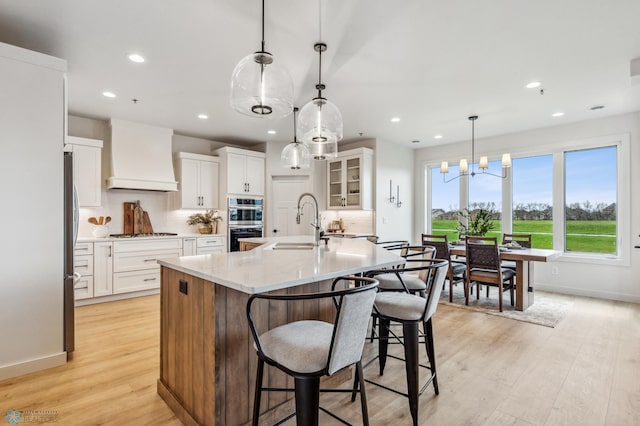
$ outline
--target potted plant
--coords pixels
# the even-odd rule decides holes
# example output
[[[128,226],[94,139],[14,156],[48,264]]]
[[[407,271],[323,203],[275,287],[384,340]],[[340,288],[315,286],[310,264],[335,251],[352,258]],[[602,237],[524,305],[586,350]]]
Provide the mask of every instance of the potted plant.
[[[482,208],[472,212],[465,208],[464,210],[458,212],[461,217],[457,228],[461,236],[485,236],[487,233],[495,228],[494,221],[493,223],[494,214],[492,211],[483,209]]]
[[[197,213],[192,215],[188,217],[187,224],[190,225],[200,225],[198,229],[201,234],[207,234],[216,233],[217,229],[217,222],[222,221],[222,218],[219,210],[208,210],[203,213]]]

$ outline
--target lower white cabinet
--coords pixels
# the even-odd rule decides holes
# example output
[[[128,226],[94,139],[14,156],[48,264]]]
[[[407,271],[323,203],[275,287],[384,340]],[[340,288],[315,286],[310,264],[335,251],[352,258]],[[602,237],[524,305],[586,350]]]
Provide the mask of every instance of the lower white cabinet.
[[[113,247],[111,242],[94,242],[94,248],[93,263],[94,287],[93,296],[96,297],[109,295],[113,294]]]
[[[225,240],[223,236],[213,236],[209,237],[203,237],[197,238],[196,254],[200,255],[204,254],[221,253],[226,252]]]
[[[80,278],[74,282],[74,296],[75,300],[80,300],[94,297],[94,279],[93,275],[94,271],[93,248],[93,243],[77,243],[74,249],[74,272],[80,275]]]
[[[188,237],[183,239],[183,256],[201,255],[215,253],[226,253],[226,243],[225,236],[221,235],[209,235],[211,236]]]
[[[158,259],[182,256],[182,239],[150,239],[148,240],[122,241],[114,242],[113,287],[113,294],[117,294],[145,290],[160,288],[160,266],[157,262]]]

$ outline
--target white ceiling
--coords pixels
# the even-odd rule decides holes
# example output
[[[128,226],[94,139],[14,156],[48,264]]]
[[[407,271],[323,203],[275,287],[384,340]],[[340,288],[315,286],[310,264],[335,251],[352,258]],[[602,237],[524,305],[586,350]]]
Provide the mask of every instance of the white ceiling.
[[[329,47],[323,58],[323,81],[328,86],[324,94],[342,110],[346,140],[373,137],[415,148],[470,139],[470,125],[466,117],[477,113],[476,134],[477,138],[640,110],[640,85],[630,85],[630,60],[640,57],[640,0],[402,0],[322,0],[322,37]],[[238,60],[260,48],[260,0],[0,0],[0,41],[67,59],[69,111],[74,114],[105,119],[113,117],[171,128],[182,134],[238,143],[292,139],[292,118],[261,120],[240,115],[229,108],[230,75]],[[318,40],[318,0],[266,0],[266,47],[289,71],[293,78],[297,105],[301,106],[314,96],[318,59],[312,45]],[[523,86],[533,79],[543,82],[544,95]],[[126,56],[134,51],[148,58],[145,64],[131,63]],[[107,89],[119,96],[110,100],[100,94]],[[195,116],[205,112],[210,118],[204,122]],[[590,111],[593,105],[606,105],[604,110]],[[566,112],[562,118],[550,117],[556,111]],[[434,134],[444,134],[443,140],[434,140]],[[402,119],[397,123],[389,122],[394,115]],[[266,134],[271,128],[278,132],[273,136]]]

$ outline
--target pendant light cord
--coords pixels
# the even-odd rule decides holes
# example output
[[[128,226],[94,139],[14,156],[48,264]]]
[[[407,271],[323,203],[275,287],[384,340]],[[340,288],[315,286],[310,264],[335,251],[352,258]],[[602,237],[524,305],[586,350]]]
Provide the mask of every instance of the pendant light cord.
[[[293,129],[294,138],[293,142],[295,143],[299,142],[297,140],[297,134],[296,117],[297,113],[299,110],[299,108],[298,107],[294,107],[293,110],[293,124],[294,122]]]
[[[321,77],[322,63],[322,47],[317,51],[319,51],[319,60],[318,87],[317,85],[318,91],[318,98],[322,98],[322,81]],[[319,23],[318,27],[319,33],[319,37],[318,42],[321,43],[322,41],[322,9],[321,4],[322,0],[318,0],[318,11]]]
[[[262,32],[261,51],[265,53],[265,0],[262,0]]]

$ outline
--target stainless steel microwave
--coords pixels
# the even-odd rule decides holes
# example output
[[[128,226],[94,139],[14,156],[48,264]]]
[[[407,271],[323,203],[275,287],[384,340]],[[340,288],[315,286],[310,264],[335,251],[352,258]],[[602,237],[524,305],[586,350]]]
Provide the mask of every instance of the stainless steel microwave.
[[[229,226],[236,226],[240,225],[251,226],[261,226],[263,223],[263,198],[242,198],[230,197],[228,200],[228,222]]]

